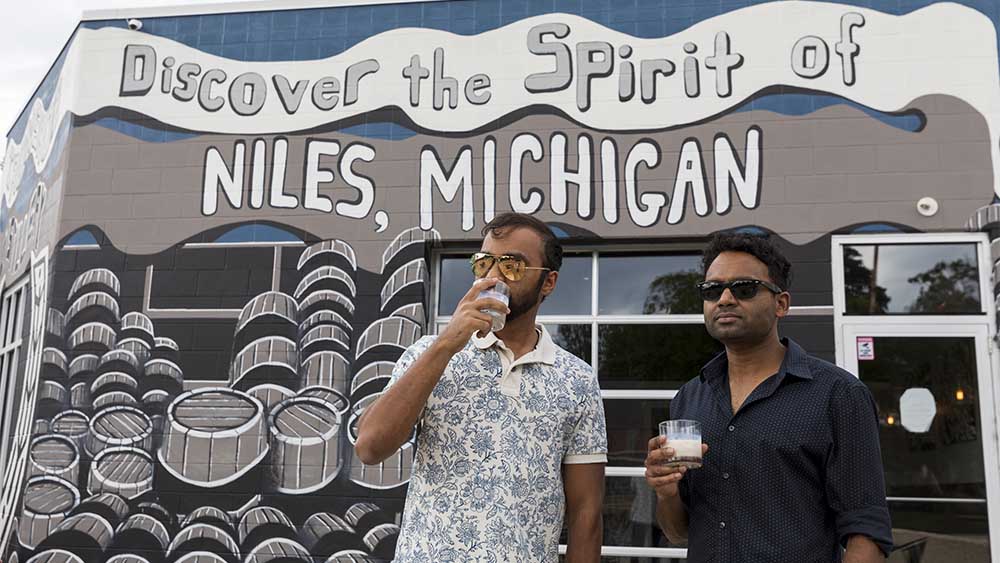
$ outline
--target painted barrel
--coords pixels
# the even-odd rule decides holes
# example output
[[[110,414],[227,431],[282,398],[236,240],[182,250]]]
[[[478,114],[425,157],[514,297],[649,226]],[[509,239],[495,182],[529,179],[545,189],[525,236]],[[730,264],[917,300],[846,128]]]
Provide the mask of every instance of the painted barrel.
[[[369,552],[380,559],[391,559],[394,555],[400,530],[398,525],[391,523],[386,523],[375,527],[365,534],[362,540]]]
[[[64,410],[70,403],[70,397],[69,392],[66,387],[61,384],[54,381],[42,381],[39,385],[39,390],[37,398],[35,413],[36,417],[50,419]]]
[[[349,399],[343,394],[331,388],[323,386],[311,386],[300,390],[297,395],[301,397],[310,397],[320,399],[333,409],[343,418],[347,415],[350,405]]]
[[[240,552],[235,540],[225,531],[217,527],[207,524],[194,524],[183,529],[173,538],[168,547],[166,557],[168,561],[175,560],[178,554],[196,551],[212,553],[230,563],[235,563],[239,558]]]
[[[227,388],[202,388],[181,394],[168,406],[162,443],[157,453],[163,472],[164,484],[172,480],[168,490],[177,496],[176,501],[190,510],[209,503],[229,511],[244,505],[259,488],[259,466],[268,451],[265,415],[261,402],[245,393]]]
[[[99,412],[112,407],[138,407],[138,402],[133,394],[123,391],[111,391],[93,399],[93,411]]]
[[[51,549],[42,552],[28,559],[27,563],[84,563],[84,560],[75,554],[63,549]]]
[[[183,372],[179,365],[170,360],[162,358],[155,358],[147,361],[143,368],[143,375],[140,381],[140,389],[144,392],[154,389],[163,390],[175,396],[180,394],[183,390],[184,378]]]
[[[269,412],[279,403],[295,396],[295,393],[286,387],[281,386],[269,383],[265,383],[256,386],[248,390],[247,393],[261,402],[267,412]]]
[[[296,541],[286,538],[270,538],[254,547],[245,557],[244,563],[312,563],[313,559],[308,551]]]
[[[99,412],[90,420],[90,435],[87,450],[93,456],[108,447],[133,447],[141,450],[150,451],[152,443],[152,423],[149,417],[139,409],[128,406],[113,406]]]
[[[262,542],[269,538],[280,537],[291,539],[297,539],[295,527],[290,518],[283,512],[277,508],[263,506],[265,507],[256,507],[246,512],[241,519],[238,526],[238,540],[243,551],[248,552]]]
[[[358,550],[343,550],[330,556],[324,563],[376,563],[381,560],[376,559],[362,551]]]
[[[93,403],[90,388],[91,384],[85,381],[72,384],[70,391],[70,406],[75,410],[89,412],[93,410]]]
[[[116,530],[112,548],[116,551],[149,552],[162,552],[167,549],[170,539],[170,535],[164,524],[154,517],[144,514],[133,514],[120,524]]]
[[[78,506],[72,511],[71,515],[90,513],[100,516],[107,521],[114,527],[119,525],[128,516],[130,508],[127,502],[120,496],[116,494],[108,492],[94,494],[82,500]]]
[[[80,501],[80,492],[74,484],[64,479],[51,475],[30,477],[23,493],[23,510],[18,522],[18,536],[22,544],[30,549],[34,549],[61,523],[67,518]]]
[[[229,534],[235,537],[235,529],[232,519],[228,513],[214,506],[202,506],[189,513],[182,522],[180,527],[183,528],[200,523],[209,524],[217,527],[225,531]]]
[[[65,436],[74,442],[80,453],[85,453],[84,449],[87,443],[89,435],[89,426],[90,418],[84,413],[78,410],[68,410],[57,415],[52,420],[50,424],[50,428],[53,433]]]
[[[268,430],[272,438],[272,451],[271,462],[277,490],[287,494],[302,494],[319,490],[333,481],[340,472],[343,462],[339,437],[341,417],[330,405],[320,399],[309,397],[295,397],[278,404],[272,411],[268,421]]]
[[[55,548],[62,548],[75,554],[85,561],[92,561],[96,559],[103,559],[103,554],[110,545],[113,538],[114,532],[112,525],[102,516],[92,513],[83,513],[73,515],[63,520],[52,532],[48,537],[39,544],[39,550]]]
[[[131,500],[151,490],[153,485],[154,471],[154,463],[150,454],[138,448],[132,447],[111,447],[102,450],[95,456],[91,464],[88,482],[88,491],[94,494],[108,492],[119,495],[126,499]]]
[[[317,559],[328,557],[336,551],[346,549],[361,549],[363,545],[354,528],[342,518],[329,512],[320,512],[312,515],[305,521],[302,527],[302,533],[303,543]]]
[[[71,483],[76,483],[80,473],[80,453],[77,445],[69,437],[57,434],[46,434],[34,438],[29,447],[29,477],[39,475],[53,475],[64,479]]]
[[[344,355],[334,350],[321,350],[310,355],[303,360],[300,371],[301,375],[301,387],[322,386],[332,388],[343,394],[347,394],[350,378],[350,363]],[[342,330],[331,325],[327,325],[319,329]]]

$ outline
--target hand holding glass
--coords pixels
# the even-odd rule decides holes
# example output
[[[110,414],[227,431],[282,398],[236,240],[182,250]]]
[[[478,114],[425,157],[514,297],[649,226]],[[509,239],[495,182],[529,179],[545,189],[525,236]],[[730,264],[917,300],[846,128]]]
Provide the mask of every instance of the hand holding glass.
[[[674,456],[666,461],[665,465],[676,467],[686,467],[690,469],[700,468],[702,464],[702,444],[700,422],[692,420],[670,420],[659,423],[660,437],[666,437],[666,446],[674,450]]]
[[[510,291],[508,286],[503,281],[497,281],[496,285],[480,292],[476,299],[489,298],[495,299],[509,306],[509,297]],[[492,319],[491,331],[496,332],[501,330],[505,327],[506,314],[502,312],[491,309],[482,309],[482,312],[490,315]]]

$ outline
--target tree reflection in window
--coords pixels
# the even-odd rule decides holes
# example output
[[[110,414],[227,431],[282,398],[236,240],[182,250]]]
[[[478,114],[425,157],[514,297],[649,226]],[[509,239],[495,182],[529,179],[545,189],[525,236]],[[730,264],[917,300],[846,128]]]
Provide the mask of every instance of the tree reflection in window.
[[[866,245],[844,246],[843,251],[844,281],[846,313],[850,315],[911,314],[973,314],[981,312],[976,245],[967,244],[920,244]]]
[[[875,284],[875,273],[865,265],[863,256],[856,247],[844,246],[844,263],[845,295],[848,314],[883,314],[887,312],[890,299],[885,288]],[[877,245],[874,249],[874,264],[877,269],[878,255],[878,249]]]
[[[980,313],[978,268],[964,257],[948,262],[940,261],[930,269],[908,279],[910,283],[920,284],[920,292],[913,304],[908,307],[909,312],[938,314],[943,313]]]
[[[546,327],[554,343],[560,347],[592,365],[591,352],[591,335],[592,329],[590,324],[563,324],[559,325],[551,324],[547,324]]]
[[[702,302],[696,284],[703,280],[703,275],[697,271],[681,271],[667,274],[657,277],[650,285],[648,294],[643,305],[643,314],[681,314],[700,313],[702,309]]]
[[[722,350],[722,346],[707,333],[702,323],[696,324],[601,324],[598,329],[599,377],[602,389],[677,389],[693,377],[698,375],[702,366]]]

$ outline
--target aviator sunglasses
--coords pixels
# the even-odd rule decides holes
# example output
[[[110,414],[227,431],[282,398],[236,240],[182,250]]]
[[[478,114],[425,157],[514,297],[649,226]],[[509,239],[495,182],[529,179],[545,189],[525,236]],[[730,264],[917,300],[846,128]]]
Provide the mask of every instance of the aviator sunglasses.
[[[703,300],[714,302],[720,299],[724,291],[728,288],[737,300],[747,300],[752,299],[757,295],[758,291],[761,286],[776,294],[780,294],[784,291],[774,284],[766,281],[754,279],[740,279],[727,282],[706,281],[696,284]]]
[[[526,265],[524,259],[515,256],[507,255],[495,255],[484,252],[476,252],[470,258],[471,269],[476,278],[481,278],[486,276],[492,268],[495,263],[499,263],[499,269],[501,274],[510,281],[519,281],[524,277],[526,270],[550,270],[550,268],[542,267],[532,267]]]

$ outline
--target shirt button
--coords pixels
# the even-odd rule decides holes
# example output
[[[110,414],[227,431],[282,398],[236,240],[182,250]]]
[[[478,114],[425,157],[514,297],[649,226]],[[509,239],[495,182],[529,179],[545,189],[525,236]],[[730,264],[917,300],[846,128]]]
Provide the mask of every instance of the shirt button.
[[[734,425],[730,425],[728,428],[729,431],[732,432],[735,430],[735,426]]]
[[[719,525],[720,529],[724,529],[726,527],[726,523],[723,521],[719,523]]]
[[[728,480],[730,478],[730,474],[728,472],[724,472],[722,476],[724,480]]]

